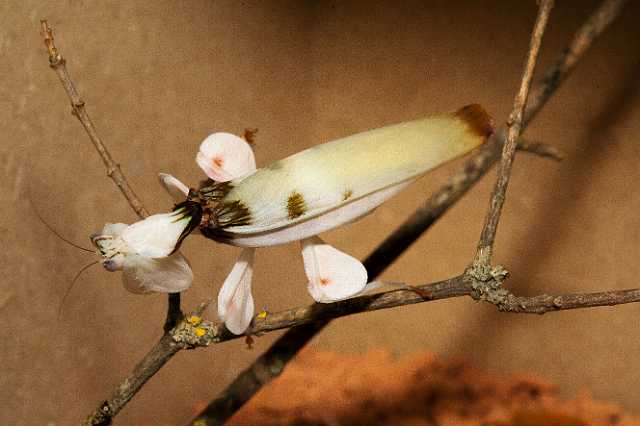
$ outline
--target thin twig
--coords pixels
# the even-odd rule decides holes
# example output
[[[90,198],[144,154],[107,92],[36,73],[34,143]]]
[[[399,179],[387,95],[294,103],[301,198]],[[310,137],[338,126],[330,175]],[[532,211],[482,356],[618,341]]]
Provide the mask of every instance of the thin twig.
[[[541,142],[525,140],[521,138],[518,142],[517,149],[521,151],[537,155],[541,157],[548,158],[559,162],[563,161],[564,157],[561,151],[553,146],[548,145]]]
[[[371,277],[375,277],[385,269],[471,187],[483,176],[499,156],[503,141],[496,137],[473,155],[458,172],[417,211],[394,232],[368,257],[367,262]],[[627,0],[606,0],[588,19],[576,33],[570,45],[564,50],[539,84],[532,92],[526,109],[524,125],[526,125],[544,105],[592,44],[615,19]],[[169,349],[158,351],[159,343],[143,359],[133,373],[118,386],[109,400],[105,401],[109,408],[108,422],[100,423],[100,406],[87,420],[87,424],[108,424],[141,387],[130,384],[142,380],[146,381],[156,373],[160,367],[155,368],[154,359],[161,359],[164,363],[176,353]],[[266,383],[282,371],[282,362],[288,357],[262,356],[246,372],[241,374],[234,382],[242,381],[244,377],[256,371],[267,372],[247,392],[229,388],[222,394],[233,408],[225,411],[223,419],[227,419]],[[272,353],[284,347],[295,348],[290,352],[292,356],[323,328],[298,327],[283,335],[268,351]],[[295,320],[311,322],[303,316],[296,317],[295,313],[306,308],[297,308],[280,313],[269,314],[262,324],[258,318],[251,332],[256,333],[270,331],[266,328],[278,327],[275,320],[281,316]],[[383,300],[403,294],[411,299],[389,302],[389,307],[427,301],[415,292],[397,290],[382,295],[362,296],[362,298],[376,298],[377,303],[385,304]],[[218,341],[222,342],[236,337],[219,324],[213,325]],[[325,316],[321,309],[335,309],[334,304],[306,307],[316,315]],[[611,303],[592,304],[585,303],[583,307],[600,306]],[[324,320],[312,321],[320,324],[328,322],[331,317],[326,316]],[[348,301],[352,303],[364,303],[360,297]],[[625,304],[639,299],[631,300],[625,293]],[[593,296],[600,300],[612,301],[602,296]],[[512,306],[523,306],[522,300]],[[436,300],[434,294],[430,300]],[[572,305],[567,303],[564,309]]]
[[[56,72],[69,98],[72,108],[72,112],[77,118],[83,126],[95,148],[102,159],[107,171],[107,175],[111,178],[121,191],[132,208],[140,218],[144,218],[150,215],[130,186],[119,165],[114,161],[106,147],[99,136],[85,108],[85,103],[79,95],[66,67],[66,62],[55,45],[52,28],[48,24],[46,20],[41,20],[41,27],[44,40],[46,46],[49,54],[49,63],[51,68]]]
[[[474,264],[482,266],[490,265],[494,240],[506,194],[516,148],[516,144],[523,127],[524,111],[542,40],[554,1],[550,0],[541,0],[536,20],[532,34],[526,62],[521,80],[520,87],[515,97],[513,109],[509,117],[506,142],[504,145],[496,183],[491,198],[490,206],[480,238]]]
[[[161,367],[179,351],[185,346],[175,342],[170,333],[165,333],[159,341],[134,369],[132,373],[117,387],[109,399],[101,403],[99,407],[86,419],[84,424],[89,425],[107,425],[111,424],[112,420],[140,389]]]
[[[617,19],[628,0],[604,0],[595,11],[587,19],[575,34],[570,43],[561,53],[536,86],[531,89],[524,116],[524,127],[526,127],[542,108],[564,80],[572,71],[597,38]]]

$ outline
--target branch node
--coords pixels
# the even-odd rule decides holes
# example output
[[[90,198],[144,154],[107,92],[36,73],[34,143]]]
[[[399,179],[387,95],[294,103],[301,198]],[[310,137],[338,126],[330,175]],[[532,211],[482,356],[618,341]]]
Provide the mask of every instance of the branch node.
[[[538,156],[543,157],[549,158],[559,162],[563,161],[564,155],[560,150],[553,146],[547,145],[540,142],[526,140],[521,138],[518,141],[517,149],[526,152],[538,155]]]
[[[472,291],[470,295],[473,299],[485,301],[493,304],[497,306],[499,310],[504,310],[508,305],[507,301],[508,297],[513,295],[507,289],[503,288],[502,283],[508,276],[509,272],[501,265],[492,266],[479,262],[474,262],[465,272],[466,277],[471,280],[471,285]]]
[[[108,401],[104,401],[98,410],[85,420],[83,424],[93,426],[104,426],[111,425],[112,423],[113,414],[110,406]]]
[[[561,297],[560,296],[553,298],[553,306],[557,308],[562,308],[563,306],[563,302]]]
[[[114,173],[118,172],[119,168],[120,170],[120,166],[118,163],[114,163],[112,166],[107,168],[107,175],[110,177],[112,177]]]
[[[42,19],[40,22],[45,45],[47,49],[49,56],[49,63],[52,68],[56,68],[60,65],[63,65],[65,62],[55,45],[52,28],[50,28],[46,19]]]
[[[194,316],[190,316],[185,320],[180,322],[171,332],[171,336],[174,342],[184,346],[185,349],[194,349],[198,347],[206,347],[212,342],[215,336],[217,329],[213,323]]]

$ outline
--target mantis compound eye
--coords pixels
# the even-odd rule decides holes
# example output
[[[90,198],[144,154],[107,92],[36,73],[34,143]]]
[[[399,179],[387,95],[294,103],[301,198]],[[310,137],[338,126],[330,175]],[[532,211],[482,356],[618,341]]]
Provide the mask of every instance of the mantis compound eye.
[[[122,270],[125,264],[125,255],[120,253],[115,254],[110,257],[104,258],[101,262],[102,266],[108,271],[113,272],[118,270]]]

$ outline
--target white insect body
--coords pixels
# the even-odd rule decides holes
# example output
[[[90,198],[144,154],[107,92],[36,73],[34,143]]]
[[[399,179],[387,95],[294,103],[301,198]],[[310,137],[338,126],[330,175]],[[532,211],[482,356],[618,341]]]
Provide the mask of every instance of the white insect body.
[[[492,131],[490,118],[479,105],[471,105],[461,109],[455,113],[402,123],[361,133],[313,147],[272,164],[243,177],[217,186],[223,195],[217,202],[211,236],[225,243],[241,246],[254,247],[273,245],[304,239],[361,217],[398,192],[412,181],[426,172],[473,149],[485,141]],[[200,156],[199,165],[205,160]],[[216,232],[216,224],[221,232]]]
[[[322,241],[317,234],[357,219],[365,215],[424,173],[465,153],[485,142],[493,130],[490,117],[480,106],[474,104],[462,108],[453,114],[438,116],[394,125],[361,133],[311,148],[257,170],[250,145],[239,137],[225,133],[211,134],[201,145],[196,162],[213,182],[199,189],[199,198],[204,198],[209,221],[200,228],[204,235],[225,243],[245,247],[221,288],[218,297],[218,314],[230,331],[236,334],[243,334],[252,322],[254,307],[251,291],[252,269],[255,247],[280,244],[299,240],[310,294],[317,302],[326,303],[349,298],[362,292],[367,284],[367,272],[361,262]],[[189,194],[187,187],[171,175],[161,174],[160,181],[177,202]]]
[[[311,148],[257,170],[252,148],[245,140],[228,133],[213,133],[201,143],[196,162],[211,180],[196,192],[169,174],[160,174],[160,182],[178,204],[173,213],[152,216],[132,225],[108,224],[100,235],[93,236],[92,241],[101,253],[103,266],[109,270],[122,270],[125,287],[133,293],[182,291],[190,286],[193,277],[188,263],[176,250],[184,237],[198,226],[203,235],[225,243],[245,247],[221,288],[218,297],[218,314],[230,331],[236,334],[244,333],[252,321],[254,310],[251,288],[255,247],[299,241],[310,295],[318,302],[326,303],[353,297],[367,287],[367,271],[360,261],[322,241],[317,234],[362,217],[426,172],[470,151],[487,140],[493,130],[490,116],[478,105],[472,104],[453,113],[394,125],[361,133]]]

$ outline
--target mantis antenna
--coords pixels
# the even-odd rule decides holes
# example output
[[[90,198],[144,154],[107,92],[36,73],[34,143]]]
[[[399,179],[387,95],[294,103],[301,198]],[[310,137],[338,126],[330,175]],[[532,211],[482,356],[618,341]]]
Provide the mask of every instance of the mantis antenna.
[[[61,301],[60,306],[58,312],[58,319],[59,321],[62,315],[62,310],[65,302],[67,298],[74,286],[76,282],[83,272],[96,264],[100,263],[100,260],[97,260],[87,265],[83,266],[76,274],[73,279],[70,285],[65,292]]]
[[[61,240],[74,247],[81,250],[88,252],[95,253],[95,250],[88,249],[72,242],[60,235],[52,226],[48,224],[40,214],[35,205],[30,195],[28,198],[34,212],[40,221],[56,236]]]

